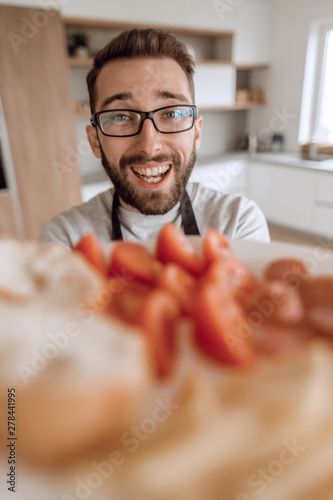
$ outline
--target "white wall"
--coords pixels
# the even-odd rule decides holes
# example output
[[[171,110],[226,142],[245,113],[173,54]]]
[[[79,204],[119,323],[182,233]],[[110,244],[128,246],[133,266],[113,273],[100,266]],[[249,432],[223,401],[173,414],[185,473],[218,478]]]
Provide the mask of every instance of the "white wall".
[[[247,125],[248,132],[252,131],[257,133],[264,129],[282,126],[282,122],[277,119],[278,113],[292,115],[284,118],[285,123],[282,132],[286,138],[285,148],[289,151],[298,151],[298,133],[305,64],[307,44],[311,21],[333,16],[333,0],[272,0],[272,28],[271,69],[264,73],[256,72],[252,80],[253,86],[264,87],[267,91],[267,108],[253,110],[248,114]]]
[[[222,21],[218,15],[213,4],[213,0],[0,0],[0,3],[16,5],[39,7],[48,7],[53,6],[59,8],[64,16],[71,17],[79,17],[95,19],[106,19],[131,21],[141,23],[161,24],[175,26],[187,26],[212,29],[231,30],[233,25],[233,18],[232,14],[227,13]]]

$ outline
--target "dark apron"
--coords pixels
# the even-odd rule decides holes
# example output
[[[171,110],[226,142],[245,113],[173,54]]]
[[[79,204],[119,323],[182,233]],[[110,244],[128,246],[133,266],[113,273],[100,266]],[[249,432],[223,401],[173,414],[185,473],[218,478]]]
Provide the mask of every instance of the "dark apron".
[[[191,202],[186,190],[185,189],[181,201],[181,207],[182,223],[185,235],[200,235],[194,214]],[[118,218],[118,214],[119,198],[116,192],[114,192],[111,217],[112,225],[112,235],[111,237],[112,241],[117,240],[122,240],[123,238],[119,220]]]

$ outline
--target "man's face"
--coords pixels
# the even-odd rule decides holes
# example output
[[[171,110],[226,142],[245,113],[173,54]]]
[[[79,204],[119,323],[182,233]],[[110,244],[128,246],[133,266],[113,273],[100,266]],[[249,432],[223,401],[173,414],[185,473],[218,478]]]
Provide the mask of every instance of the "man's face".
[[[170,210],[180,199],[196,159],[196,152],[200,144],[202,118],[198,117],[192,130],[173,134],[164,134],[157,131],[150,119],[145,120],[141,131],[138,135],[130,137],[108,137],[103,135],[99,129],[91,126],[87,127],[89,142],[96,157],[101,158],[104,167],[114,185],[123,206],[131,210],[136,210],[148,215],[163,214]],[[103,67],[96,81],[96,111],[116,109],[129,109],[143,111],[150,111],[166,106],[178,104],[193,104],[186,74],[177,62],[170,58],[140,58],[111,61]]]

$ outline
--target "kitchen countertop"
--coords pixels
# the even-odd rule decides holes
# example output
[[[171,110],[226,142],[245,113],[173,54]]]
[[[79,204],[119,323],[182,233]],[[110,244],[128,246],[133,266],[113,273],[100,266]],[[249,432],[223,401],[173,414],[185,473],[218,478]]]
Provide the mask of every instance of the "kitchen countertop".
[[[248,160],[256,162],[269,163],[277,165],[300,168],[318,171],[333,172],[333,159],[321,160],[319,161],[306,159],[302,158],[301,153],[289,152],[264,152],[258,153],[252,155],[248,155]]]

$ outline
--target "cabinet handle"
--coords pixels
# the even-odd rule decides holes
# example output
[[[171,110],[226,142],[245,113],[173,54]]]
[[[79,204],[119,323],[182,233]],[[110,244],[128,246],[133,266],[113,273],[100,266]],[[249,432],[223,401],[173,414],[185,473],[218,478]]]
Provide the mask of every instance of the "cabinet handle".
[[[316,200],[314,201],[315,205],[326,208],[333,209],[333,202],[331,202],[320,200]]]

